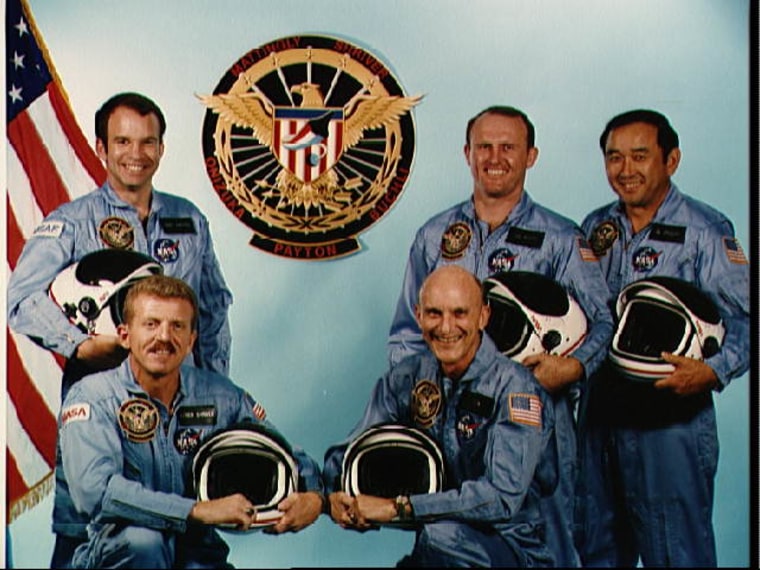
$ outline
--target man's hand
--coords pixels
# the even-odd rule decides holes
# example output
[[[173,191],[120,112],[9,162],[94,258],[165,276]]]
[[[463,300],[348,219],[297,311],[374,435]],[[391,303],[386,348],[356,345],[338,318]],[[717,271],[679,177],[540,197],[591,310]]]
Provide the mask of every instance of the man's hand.
[[[90,337],[78,345],[75,354],[75,358],[86,363],[90,366],[98,370],[104,370],[116,367],[126,358],[128,351],[121,344],[118,336],[112,335],[95,335]]]
[[[366,496],[352,497],[344,492],[336,492],[329,495],[330,509],[330,515],[333,521],[343,528],[355,530],[362,532],[372,529],[378,529],[376,525],[371,524],[368,516],[362,512],[361,507],[360,498]],[[377,499],[381,501],[389,501],[393,510],[393,516],[395,516],[395,505],[392,499]]]
[[[282,512],[282,516],[274,526],[266,528],[265,532],[274,534],[278,534],[286,532],[295,532],[299,531],[313,523],[321,513],[322,507],[322,499],[321,495],[315,492],[306,492],[302,493],[292,493],[278,504],[278,510]]]
[[[256,511],[253,504],[242,493],[239,493],[222,498],[195,502],[188,519],[205,524],[235,524],[238,530],[248,530],[256,519]]]
[[[581,379],[584,372],[583,366],[580,361],[572,356],[568,357],[546,354],[537,354],[526,357],[522,362],[523,365],[530,369],[538,381],[549,393],[554,394],[560,391],[567,385]]]
[[[702,361],[669,353],[664,352],[660,355],[665,361],[674,365],[676,369],[670,375],[655,382],[654,387],[658,389],[669,389],[676,394],[683,396],[698,394],[712,390],[718,383],[718,379],[713,369],[707,364]]]

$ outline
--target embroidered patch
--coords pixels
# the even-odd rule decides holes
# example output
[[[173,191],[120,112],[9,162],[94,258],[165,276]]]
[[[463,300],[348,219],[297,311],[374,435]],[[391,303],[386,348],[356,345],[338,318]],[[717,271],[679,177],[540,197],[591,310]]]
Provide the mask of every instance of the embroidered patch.
[[[593,230],[590,239],[590,243],[593,253],[598,257],[604,256],[610,248],[619,237],[619,231],[617,226],[612,220],[606,220],[597,225]]]
[[[457,259],[463,256],[472,239],[472,230],[465,222],[456,222],[447,228],[442,237],[441,246],[441,250],[442,256],[446,259]]]
[[[534,231],[516,227],[511,227],[506,238],[506,243],[512,243],[536,249],[541,248],[545,237],[545,232]]]
[[[580,255],[582,260],[586,262],[594,262],[599,261],[586,239],[582,237],[578,237],[576,241]]]
[[[191,428],[184,428],[177,431],[174,436],[174,446],[181,455],[189,455],[195,452],[199,446],[201,438],[201,431]]]
[[[262,421],[266,418],[266,409],[258,402],[253,406],[252,411],[253,415],[259,420]]]
[[[481,424],[481,422],[475,421],[470,414],[465,414],[459,418],[457,422],[457,431],[463,439],[468,440],[472,438]]]
[[[141,443],[150,441],[154,436],[158,426],[159,418],[159,413],[157,407],[149,400],[142,398],[136,398],[125,401],[120,407],[118,414],[119,425],[129,440],[134,442]]]
[[[74,421],[88,421],[90,418],[90,403],[77,403],[66,407],[61,410],[61,425],[64,426],[69,422]]]
[[[162,263],[171,263],[176,262],[179,258],[180,253],[179,248],[180,242],[165,238],[160,238],[155,241],[153,247],[153,257]]]
[[[217,410],[215,405],[203,405],[201,406],[181,406],[176,413],[178,425],[182,426],[203,425],[212,426],[216,424],[217,416]]]
[[[497,249],[489,257],[488,264],[490,273],[493,274],[498,272],[511,270],[514,266],[517,255],[512,252],[508,249]]]
[[[164,232],[168,234],[195,234],[196,232],[195,226],[192,218],[187,217],[185,218],[159,218],[159,224]]]
[[[51,221],[47,222],[43,222],[35,228],[31,237],[45,237],[56,238],[60,237],[64,227],[64,223],[59,221]]]
[[[685,243],[686,226],[679,226],[660,224],[652,224],[650,229],[649,238],[653,240],[676,243]]]
[[[632,256],[632,264],[635,271],[640,272],[644,272],[649,271],[655,267],[658,263],[658,259],[662,252],[657,252],[654,248],[647,246],[638,249]]]
[[[511,393],[508,400],[509,414],[511,421],[517,423],[539,427],[542,425],[542,404],[538,395],[519,393]]]
[[[724,248],[727,256],[730,262],[738,264],[748,264],[748,261],[737,238],[726,236],[723,239]]]
[[[423,428],[428,428],[432,426],[441,408],[441,394],[440,389],[437,384],[429,380],[419,380],[412,391],[411,398],[411,403],[413,419],[416,424]]]
[[[122,218],[113,216],[105,219],[99,224],[99,235],[104,244],[110,247],[118,249],[127,249],[131,248],[134,242],[134,229],[127,221]]]

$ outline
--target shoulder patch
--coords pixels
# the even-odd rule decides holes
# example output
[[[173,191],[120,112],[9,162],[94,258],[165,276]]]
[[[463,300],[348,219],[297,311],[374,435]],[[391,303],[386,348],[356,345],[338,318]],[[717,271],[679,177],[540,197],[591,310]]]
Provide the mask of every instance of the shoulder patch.
[[[509,415],[512,422],[539,427],[542,427],[542,404],[540,399],[537,395],[522,393],[509,393],[508,403]]]
[[[723,239],[724,249],[730,262],[738,264],[748,264],[748,261],[737,238],[726,236]]]
[[[64,426],[68,423],[74,421],[88,421],[90,418],[90,403],[77,403],[66,407],[61,410],[61,425]]]
[[[593,250],[586,239],[582,237],[578,237],[576,241],[579,253],[582,260],[586,262],[597,262],[598,259]]]
[[[64,222],[60,221],[51,221],[47,222],[43,222],[35,228],[31,237],[43,237],[56,238],[60,237],[64,227]]]

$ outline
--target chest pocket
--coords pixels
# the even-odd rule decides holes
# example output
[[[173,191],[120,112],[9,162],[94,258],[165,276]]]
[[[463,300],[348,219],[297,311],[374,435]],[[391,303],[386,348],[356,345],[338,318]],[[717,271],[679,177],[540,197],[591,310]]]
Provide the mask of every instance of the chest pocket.
[[[467,391],[462,396],[456,409],[456,433],[461,452],[461,464],[464,469],[476,473],[481,473],[483,469],[483,453],[487,440],[487,431],[494,409],[494,398],[475,392]]]
[[[686,280],[693,280],[694,274],[693,247],[699,247],[695,244],[690,244],[685,226],[679,226],[660,224],[652,224],[646,240],[632,254],[631,261],[635,275],[643,278],[655,275],[666,275]]]

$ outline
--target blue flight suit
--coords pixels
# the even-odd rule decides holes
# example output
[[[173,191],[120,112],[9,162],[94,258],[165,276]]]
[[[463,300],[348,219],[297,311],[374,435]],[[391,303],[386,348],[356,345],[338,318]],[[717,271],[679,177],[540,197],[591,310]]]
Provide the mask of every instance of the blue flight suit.
[[[712,520],[715,476],[718,458],[718,441],[712,393],[680,397],[669,391],[656,391],[650,383],[633,381],[622,377],[608,364],[590,379],[588,397],[582,417],[581,471],[579,493],[585,493],[585,512],[580,550],[584,566],[635,566],[640,556],[644,566],[716,567],[716,556]],[[744,373],[749,367],[749,274],[747,261],[734,235],[732,223],[719,211],[680,192],[673,184],[650,224],[635,234],[621,204],[617,201],[589,213],[582,226],[600,259],[600,264],[614,299],[626,284],[652,276],[668,276],[688,281],[707,294],[717,306],[726,330],[721,351],[705,360],[718,375],[717,391],[722,391],[732,379]]]
[[[180,370],[180,387],[172,404],[173,414],[160,401],[150,398],[137,382],[127,360],[117,368],[88,376],[75,384],[68,393],[59,418],[60,440],[63,463],[74,505],[90,521],[87,528],[89,540],[77,548],[74,557],[74,567],[140,567],[161,568],[184,567],[225,567],[228,548],[212,526],[189,522],[188,517],[196,500],[190,486],[192,458],[205,437],[214,431],[246,421],[259,422],[253,410],[256,403],[250,395],[224,376],[184,364]],[[299,470],[299,490],[322,492],[321,474],[316,463],[300,449],[293,448]]]
[[[182,279],[192,287],[199,301],[199,336],[194,349],[194,359],[197,366],[224,374],[228,373],[231,339],[227,312],[233,298],[226,285],[215,254],[207,220],[197,207],[184,198],[153,190],[150,213],[144,224],[140,222],[136,209],[120,199],[106,182],[101,188],[60,206],[46,217],[27,241],[9,282],[7,294],[8,324],[15,332],[27,335],[45,348],[70,358],[88,335],[72,324],[48,294],[48,287],[60,271],[89,253],[110,247],[128,248],[149,255],[161,264],[165,274]],[[58,538],[52,566],[67,567],[71,549],[63,543],[74,544],[85,537],[85,520],[73,508],[61,470],[57,468],[53,528]],[[62,401],[73,382],[93,371],[80,361],[68,360],[62,379]],[[57,448],[56,467],[60,466],[60,450]]]
[[[419,290],[426,276],[438,267],[449,264],[461,265],[482,280],[499,271],[517,270],[535,272],[557,281],[576,299],[587,317],[589,328],[586,340],[571,354],[583,364],[586,378],[603,362],[613,331],[613,319],[608,308],[609,293],[597,262],[580,229],[575,223],[538,204],[524,191],[519,202],[502,225],[489,232],[488,223],[478,220],[471,198],[433,217],[418,230],[410,251],[403,286],[390,332],[388,351],[391,363],[396,363],[406,355],[422,349],[424,344],[414,313]],[[574,410],[580,386],[574,386],[554,397],[557,422],[557,442],[561,464],[560,483],[555,494],[545,499],[543,508],[547,521],[547,541],[560,567],[577,567],[580,562],[573,540],[575,499],[574,489],[577,469],[577,448]]]
[[[462,566],[499,566],[516,557],[520,565],[553,566],[554,561],[543,540],[544,522],[540,512],[539,497],[554,490],[557,478],[557,466],[553,443],[554,417],[552,400],[526,369],[499,353],[491,339],[484,335],[480,347],[464,376],[456,382],[444,376],[434,355],[428,351],[411,356],[392,368],[377,382],[362,418],[345,441],[329,448],[325,455],[323,475],[328,492],[340,491],[341,465],[348,444],[367,429],[380,424],[396,423],[424,430],[442,448],[446,469],[444,491],[436,493],[411,495],[415,523],[420,523],[413,553],[401,562],[410,565]]]

